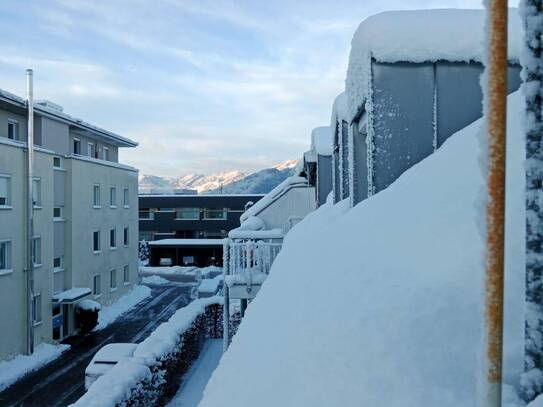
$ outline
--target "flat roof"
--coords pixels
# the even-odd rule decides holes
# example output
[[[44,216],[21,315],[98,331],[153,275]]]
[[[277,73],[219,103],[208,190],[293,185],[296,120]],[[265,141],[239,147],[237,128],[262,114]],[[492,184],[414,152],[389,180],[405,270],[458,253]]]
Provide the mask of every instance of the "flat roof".
[[[88,295],[92,292],[90,288],[81,288],[75,287],[68,290],[63,291],[52,296],[53,302],[66,303],[71,303]]]
[[[173,238],[171,239],[165,239],[157,240],[149,242],[149,246],[221,246],[222,248],[224,239],[184,239],[180,238],[180,239]]]

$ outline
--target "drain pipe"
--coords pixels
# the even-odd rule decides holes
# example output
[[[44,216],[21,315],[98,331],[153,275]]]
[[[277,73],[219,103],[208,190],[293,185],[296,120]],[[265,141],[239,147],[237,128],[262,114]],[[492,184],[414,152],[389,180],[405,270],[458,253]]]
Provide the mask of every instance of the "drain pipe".
[[[26,269],[27,273],[27,354],[31,355],[34,351],[34,322],[33,318],[34,276],[33,247],[34,224],[33,213],[33,189],[34,155],[34,122],[33,99],[33,69],[26,69],[27,85],[27,97],[28,117],[27,140],[27,223],[26,227],[27,231],[27,265]]]
[[[501,407],[501,399],[503,336],[504,272],[504,233],[505,211],[506,127],[507,84],[507,43],[508,7],[507,0],[492,0],[487,3],[487,59],[485,69],[486,81],[485,110],[488,145],[488,198],[486,211],[487,231],[487,244],[485,306],[485,353],[486,369],[485,373],[486,395],[483,407]]]

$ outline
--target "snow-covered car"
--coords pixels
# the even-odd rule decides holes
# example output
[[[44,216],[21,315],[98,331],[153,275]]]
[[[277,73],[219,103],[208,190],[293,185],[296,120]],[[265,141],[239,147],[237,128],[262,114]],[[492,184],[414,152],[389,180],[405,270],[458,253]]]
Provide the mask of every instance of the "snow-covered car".
[[[215,295],[219,292],[222,287],[223,281],[220,279],[202,279],[199,285],[198,290],[198,298],[204,298],[211,297]]]
[[[117,364],[121,360],[132,356],[138,344],[128,343],[112,343],[104,346],[95,354],[85,371],[85,390],[87,390],[99,377],[103,375]]]

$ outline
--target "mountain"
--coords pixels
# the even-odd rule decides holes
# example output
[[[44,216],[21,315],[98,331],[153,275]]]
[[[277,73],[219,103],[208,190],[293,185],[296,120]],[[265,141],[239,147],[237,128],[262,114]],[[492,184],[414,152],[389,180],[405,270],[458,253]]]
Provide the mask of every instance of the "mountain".
[[[289,176],[293,174],[297,161],[295,160],[288,160],[271,167],[252,173],[245,173],[237,170],[217,173],[208,175],[202,174],[188,174],[177,177],[163,177],[152,175],[140,175],[139,180],[139,189],[140,193],[171,193],[177,189],[190,189],[195,190],[199,193],[217,194],[221,193],[228,194],[250,194],[252,193],[263,194],[268,192]]]

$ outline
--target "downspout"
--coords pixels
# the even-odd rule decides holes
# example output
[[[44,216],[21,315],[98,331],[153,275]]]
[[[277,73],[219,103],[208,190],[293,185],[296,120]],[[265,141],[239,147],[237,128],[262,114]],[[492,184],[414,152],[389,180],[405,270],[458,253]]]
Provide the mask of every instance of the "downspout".
[[[34,351],[34,341],[33,300],[34,279],[33,244],[34,227],[33,212],[33,189],[34,155],[34,134],[33,89],[33,69],[26,69],[27,83],[27,96],[28,118],[27,141],[27,223],[26,227],[27,233],[27,290],[27,354],[31,355]]]

